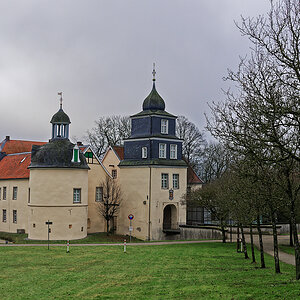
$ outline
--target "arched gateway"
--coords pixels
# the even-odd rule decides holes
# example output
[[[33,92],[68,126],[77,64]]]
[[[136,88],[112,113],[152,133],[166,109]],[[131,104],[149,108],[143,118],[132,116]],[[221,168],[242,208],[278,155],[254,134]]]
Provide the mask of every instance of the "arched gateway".
[[[163,216],[163,228],[164,230],[173,229],[178,229],[177,213],[177,209],[175,205],[171,204],[165,206]]]

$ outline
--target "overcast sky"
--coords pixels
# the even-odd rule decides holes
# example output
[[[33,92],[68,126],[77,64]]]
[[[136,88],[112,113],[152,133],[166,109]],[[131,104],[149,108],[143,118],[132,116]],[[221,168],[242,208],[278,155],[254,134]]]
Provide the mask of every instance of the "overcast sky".
[[[64,99],[64,109],[71,119],[71,136],[83,137],[87,129],[93,128],[94,123],[100,116],[113,115],[131,115],[141,111],[142,102],[149,93],[152,85],[152,63],[156,62],[157,80],[157,90],[166,102],[166,110],[173,114],[186,116],[202,130],[205,126],[204,112],[209,113],[207,103],[224,99],[221,89],[229,87],[221,78],[226,75],[227,68],[236,69],[240,57],[249,53],[249,44],[246,38],[241,36],[234,24],[234,20],[239,21],[241,16],[255,16],[266,13],[269,8],[269,0],[113,0],[25,0],[0,0],[0,107],[1,111],[0,140],[9,134],[12,139],[49,140],[51,131],[50,120],[59,107],[57,92],[63,91]]]

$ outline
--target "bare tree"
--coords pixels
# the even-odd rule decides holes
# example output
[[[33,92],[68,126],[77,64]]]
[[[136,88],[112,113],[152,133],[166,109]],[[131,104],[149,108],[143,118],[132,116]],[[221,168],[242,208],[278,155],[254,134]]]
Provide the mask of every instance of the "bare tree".
[[[86,139],[92,147],[98,156],[101,157],[105,152],[108,146],[113,145],[122,145],[124,140],[130,136],[131,126],[130,118],[127,116],[109,116],[105,117],[100,117],[98,121],[95,121],[95,125],[92,129],[87,131],[87,135]]]
[[[285,198],[289,201],[285,204],[290,208],[290,212],[295,244],[296,272],[296,278],[300,280],[300,251],[296,225],[295,212],[296,202],[299,198],[300,122],[300,109],[299,92],[300,88],[299,71],[300,66],[299,55],[300,21],[300,11],[299,0],[283,0],[281,1],[271,2],[271,8],[267,17],[261,16],[255,19],[247,18],[242,18],[242,24],[238,26],[242,34],[248,37],[254,46],[249,60],[242,59],[237,72],[229,71],[227,79],[235,83],[238,89],[238,93],[227,92],[226,102],[212,105],[213,119],[208,121],[208,127],[214,136],[227,143],[229,148],[244,155],[250,155],[259,167],[265,187],[267,182],[271,182],[266,170],[270,171],[282,179],[281,187],[285,192]],[[273,204],[277,196],[272,189],[268,188],[263,191],[268,192],[268,205],[273,227],[274,244],[275,242],[276,228],[275,224],[277,208]]]
[[[97,208],[99,215],[103,217],[106,221],[106,227],[107,235],[109,234],[110,230],[110,221],[115,219],[113,218],[116,217],[118,213],[120,204],[122,200],[121,190],[117,180],[111,178],[107,176],[104,181],[100,182],[100,187],[102,187],[103,195],[103,201],[97,203]]]
[[[179,116],[177,119],[176,133],[179,138],[183,140],[182,151],[183,155],[187,160],[193,167],[197,164],[201,156],[205,142],[203,134],[196,125],[183,116]]]

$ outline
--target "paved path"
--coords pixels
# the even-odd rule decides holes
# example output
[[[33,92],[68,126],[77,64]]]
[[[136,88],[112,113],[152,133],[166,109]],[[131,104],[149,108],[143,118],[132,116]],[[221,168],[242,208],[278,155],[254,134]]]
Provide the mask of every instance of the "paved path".
[[[128,245],[133,246],[141,246],[162,245],[183,244],[203,243],[216,242],[221,242],[221,240],[200,240],[198,241],[172,241],[152,242],[132,243],[127,243],[127,247]],[[70,246],[118,246],[122,246],[125,244],[121,243],[90,243],[88,244],[70,244]],[[27,247],[34,246],[32,247],[41,246],[48,246],[48,244],[16,244],[10,243],[8,244],[0,244],[0,247],[18,247],[20,246],[25,247],[29,246]],[[50,246],[61,246],[66,247],[66,243],[64,244],[50,244]]]
[[[273,236],[271,235],[263,235],[263,242],[264,252],[272,256],[273,256],[274,251],[273,246]],[[279,250],[279,260],[288,264],[295,265],[295,256],[293,255],[288,254]],[[282,245],[289,245],[289,235],[281,235],[283,236],[278,236],[278,243]],[[254,242],[255,246],[259,249],[259,239],[258,235],[254,235]],[[250,236],[249,234],[245,234],[246,242],[250,244]],[[233,241],[236,241],[236,236],[234,233],[233,237]],[[247,249],[249,254],[249,249]]]

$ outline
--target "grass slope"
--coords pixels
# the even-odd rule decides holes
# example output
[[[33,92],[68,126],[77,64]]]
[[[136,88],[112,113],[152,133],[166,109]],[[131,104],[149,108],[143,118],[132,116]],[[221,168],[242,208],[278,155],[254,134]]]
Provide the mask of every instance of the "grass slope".
[[[281,263],[282,274],[275,275],[273,268],[274,262],[270,256],[265,257],[268,268],[263,270],[244,259],[242,254],[235,253],[235,244],[208,243],[198,244],[167,245],[161,246],[128,246],[126,255],[121,246],[83,247],[71,247],[71,252],[67,255],[65,247],[52,247],[49,252],[46,247],[0,247],[0,299],[145,299],[300,299],[300,284],[294,280],[294,267]]]

